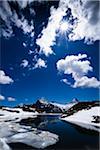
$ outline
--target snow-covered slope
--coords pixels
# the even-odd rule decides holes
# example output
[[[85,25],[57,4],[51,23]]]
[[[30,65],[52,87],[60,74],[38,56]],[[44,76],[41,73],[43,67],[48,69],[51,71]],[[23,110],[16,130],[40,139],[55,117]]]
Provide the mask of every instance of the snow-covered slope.
[[[76,102],[72,102],[74,103],[63,104],[55,103],[51,103],[51,104],[60,108],[61,110],[66,111],[76,104]]]
[[[96,123],[94,119],[95,116],[99,116],[100,118],[100,106],[94,106],[96,107],[91,107],[91,108],[87,110],[88,109],[83,109],[77,112],[72,115],[66,117],[62,117],[61,120],[63,120],[77,125],[85,128],[97,131],[100,131],[100,122],[98,122]]]
[[[22,120],[20,119],[24,119],[30,117],[36,117],[38,113],[39,112],[28,112],[24,111],[20,108],[14,108],[2,107],[4,108],[0,109],[0,121],[10,121],[8,120],[13,121],[17,121],[15,122]]]

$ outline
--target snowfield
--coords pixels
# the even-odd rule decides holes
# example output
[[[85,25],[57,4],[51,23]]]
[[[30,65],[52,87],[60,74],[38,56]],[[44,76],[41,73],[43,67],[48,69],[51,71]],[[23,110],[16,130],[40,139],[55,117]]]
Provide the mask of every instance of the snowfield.
[[[26,144],[35,148],[42,148],[42,149],[46,147],[54,144],[59,140],[58,135],[51,133],[47,131],[42,131],[35,128],[33,128],[30,126],[24,126],[19,124],[19,123],[21,120],[22,119],[27,119],[28,117],[32,117],[32,118],[36,117],[38,113],[36,112],[28,112],[21,110],[23,109],[17,108],[3,108],[1,109],[0,110],[0,150],[11,150],[11,149],[8,144],[10,143],[14,143],[19,142]]]
[[[62,116],[61,120],[63,120],[69,122],[73,124],[75,124],[84,128],[92,130],[99,131],[100,133],[100,123],[95,123],[94,120],[93,116],[100,116],[100,106],[94,106],[96,107],[91,107],[93,108],[86,110],[88,109],[84,109],[77,112],[72,115],[68,116],[63,118]]]

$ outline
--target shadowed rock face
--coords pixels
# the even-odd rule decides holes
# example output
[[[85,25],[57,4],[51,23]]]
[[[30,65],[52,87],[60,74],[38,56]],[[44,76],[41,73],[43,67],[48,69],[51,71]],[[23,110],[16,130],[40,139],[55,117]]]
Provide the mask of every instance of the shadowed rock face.
[[[51,104],[48,102],[40,100],[39,99],[36,103],[36,110],[42,112],[46,111],[44,112],[49,113],[62,113],[63,112],[59,107],[55,106],[52,104]]]

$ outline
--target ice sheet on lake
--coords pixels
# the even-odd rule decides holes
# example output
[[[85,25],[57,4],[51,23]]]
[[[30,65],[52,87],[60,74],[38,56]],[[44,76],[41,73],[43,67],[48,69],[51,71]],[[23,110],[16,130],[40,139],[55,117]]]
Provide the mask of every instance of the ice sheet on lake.
[[[10,112],[6,110],[2,110],[1,108],[0,113],[0,148],[2,148],[2,150],[10,150],[10,147],[6,144],[20,142],[26,144],[35,148],[44,148],[46,147],[54,144],[59,140],[58,135],[51,133],[47,131],[42,131],[35,128],[30,127],[32,126],[27,126],[21,125],[17,122],[24,118],[32,117],[36,116],[37,113],[31,112],[25,112],[20,109],[15,109],[20,112],[19,113],[15,112]]]
[[[68,116],[69,117],[62,118],[60,119],[71,123],[72,123],[85,128],[88,129],[95,130],[96,131],[100,131],[100,123],[97,123],[93,122],[93,116],[100,116],[100,107],[98,106],[94,106],[96,107],[92,107],[92,108],[88,110],[84,109],[77,112],[72,115]]]
[[[4,138],[0,138],[0,149],[3,150],[11,150],[11,149],[7,143],[6,144],[6,139]]]
[[[5,122],[7,123],[0,123],[0,138],[3,139],[5,138],[7,140],[5,140],[6,142],[4,143],[11,143],[15,142],[13,143],[19,142],[24,143],[28,145],[32,146],[36,148],[44,148],[50,145],[51,145],[55,144],[58,140],[58,136],[55,134],[51,133],[47,131],[45,131],[37,130],[36,128],[32,128],[29,126],[25,127],[27,126],[22,126],[18,124],[14,123],[10,122],[12,123]]]

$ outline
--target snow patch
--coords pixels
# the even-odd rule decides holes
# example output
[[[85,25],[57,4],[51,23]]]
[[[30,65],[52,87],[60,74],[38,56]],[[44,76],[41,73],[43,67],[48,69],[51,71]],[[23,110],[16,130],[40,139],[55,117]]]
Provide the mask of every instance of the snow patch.
[[[30,117],[37,117],[38,112],[28,112],[24,111],[20,108],[11,108],[5,107],[7,108],[3,107],[5,108],[0,109],[0,121],[15,121],[15,119],[17,123],[18,122],[22,119],[24,119]]]

